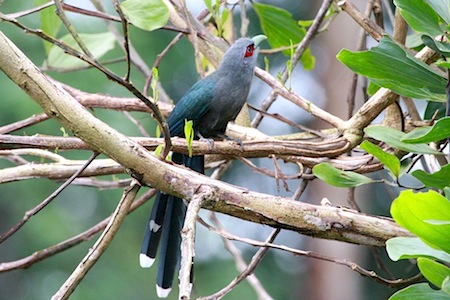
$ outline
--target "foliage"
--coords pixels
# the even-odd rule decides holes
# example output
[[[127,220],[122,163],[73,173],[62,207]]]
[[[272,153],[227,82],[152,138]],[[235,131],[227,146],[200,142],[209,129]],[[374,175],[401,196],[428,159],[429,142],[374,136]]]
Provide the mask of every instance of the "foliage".
[[[440,55],[440,59],[434,63],[415,54],[385,33],[371,50],[354,52],[343,48],[336,57],[350,70],[370,80],[369,93],[372,97],[347,122],[331,114],[298,94],[294,73],[297,61],[301,62],[304,70],[314,69],[317,59],[309,43],[320,33],[326,34],[335,14],[342,13],[349,1],[338,1],[325,7],[323,14],[319,11],[315,20],[298,20],[297,16],[281,6],[250,1],[250,8],[254,14],[251,33],[263,31],[272,49],[264,49],[260,52],[283,54],[275,57],[263,56],[267,73],[277,67],[277,60],[283,60],[284,71],[272,76],[259,69],[255,72],[271,90],[272,103],[280,95],[308,113],[335,128],[279,137],[270,137],[242,126],[235,129],[239,143],[218,143],[214,149],[203,150],[195,143],[191,120],[186,120],[184,128],[186,140],[173,145],[162,139],[151,139],[146,132],[156,132],[156,137],[166,136],[163,116],[170,112],[171,100],[162,87],[162,83],[171,84],[185,91],[192,76],[181,72],[200,52],[207,61],[217,61],[216,53],[227,46],[220,38],[232,39],[235,28],[235,5],[220,1],[205,0],[204,4],[210,17],[199,21],[184,7],[162,0],[125,0],[110,13],[97,2],[95,12],[76,8],[77,14],[105,20],[123,31],[119,34],[101,26],[68,26],[62,12],[55,14],[55,7],[0,15],[3,21],[41,38],[45,45],[38,62],[45,58],[43,69],[49,77],[69,84],[63,87],[98,119],[131,136],[137,135],[157,157],[172,146],[192,156],[193,150],[214,155],[210,158],[214,176],[219,176],[231,165],[222,162],[238,157],[254,171],[274,178],[279,189],[282,181],[288,194],[291,182],[295,181],[298,199],[311,179],[311,171],[316,178],[334,186],[348,188],[384,183],[404,190],[392,203],[390,214],[398,224],[417,237],[405,236],[408,232],[381,217],[355,212],[335,207],[331,210],[321,205],[308,204],[308,213],[303,219],[294,208],[302,204],[286,197],[252,192],[246,188],[246,179],[236,183],[247,190],[236,189],[223,183],[216,184],[194,173],[179,180],[173,179],[165,186],[166,180],[158,178],[145,182],[168,193],[175,192],[190,200],[204,185],[227,198],[208,203],[208,209],[215,209],[239,218],[290,229],[310,236],[362,243],[383,243],[387,236],[395,236],[386,242],[387,253],[393,261],[415,259],[420,272],[436,289],[425,283],[413,284],[392,295],[390,299],[448,299],[450,295],[450,166],[443,155],[443,146],[450,137],[450,117],[445,117],[445,104],[449,101],[447,72],[450,66],[446,59],[449,54],[450,0],[398,0],[393,2],[414,32],[417,50],[427,46]],[[92,144],[68,135],[79,135],[77,124],[72,127],[50,124],[48,130],[32,117],[27,119],[28,124],[35,125],[32,132],[17,120],[43,111],[24,106],[19,110],[13,101],[4,120],[17,126],[14,133],[2,127],[2,137],[31,138],[24,151],[22,142],[2,142],[0,146],[8,160],[1,161],[0,173],[10,171],[7,182],[39,177],[65,181],[71,174],[57,172],[56,167],[66,170],[75,165],[79,167],[86,162],[80,147],[93,152]],[[115,204],[105,200],[119,197],[117,192],[84,194],[71,187],[69,195],[81,207],[63,207],[44,221],[33,223],[26,235],[39,237],[40,244],[21,248],[23,255],[35,252],[35,247],[43,247],[39,255],[50,253],[48,244],[57,242],[56,247],[71,247],[75,244],[70,240],[59,243],[68,232],[80,238],[79,243],[91,238],[95,233],[80,233],[86,224],[101,216],[92,216],[96,208],[106,215],[115,209]],[[117,165],[117,160],[105,159],[88,178],[78,178],[77,184],[93,186],[99,190],[111,186],[118,190],[129,185],[132,176],[141,180],[142,175],[174,171],[174,165],[159,161],[141,173],[124,163]],[[427,105],[424,115],[427,125],[418,124],[406,115],[402,121],[408,124],[399,130],[382,125],[365,125],[373,122],[391,102],[376,96],[390,91]],[[129,267],[136,251],[122,246],[139,244],[135,226],[125,222],[121,242],[113,243],[108,248],[126,262],[118,262],[107,255],[100,263],[101,277],[104,282],[113,282],[111,269],[118,270]],[[268,268],[257,270],[267,278],[262,288],[252,286],[241,293],[242,285],[227,291],[236,298],[249,298],[256,292],[261,299],[266,286],[275,298],[289,298],[289,290],[280,284],[295,278],[272,261]],[[389,285],[397,284],[346,260],[341,260],[270,243],[272,247],[295,254],[349,266],[351,270]],[[220,274],[199,276],[204,285],[200,291],[211,293],[227,284],[227,278],[235,277],[234,270],[222,272],[232,264],[216,261],[214,266]],[[382,234],[356,240],[351,230],[358,227],[359,217],[390,227],[382,228]],[[268,115],[297,129],[302,127],[278,113],[268,113],[269,101],[264,101],[251,124],[258,127],[263,116]],[[4,193],[10,198],[48,198],[43,189],[47,182],[35,190],[17,185],[14,193]],[[187,36],[195,53],[188,58],[186,48],[170,50],[181,39],[166,31],[176,31]],[[19,19],[38,12],[42,26],[35,31]],[[421,170],[418,162],[421,157],[433,157],[440,164],[439,168]],[[274,171],[256,165],[247,158],[268,158],[272,159]],[[298,174],[287,175],[277,162],[278,158],[299,169]],[[58,128],[62,128],[64,141],[56,146],[40,145],[50,134],[50,139],[62,137]],[[389,173],[390,179],[375,179],[365,173],[383,169]],[[264,208],[275,211],[284,203],[289,203],[289,209],[270,219]],[[407,187],[400,182],[410,175],[420,182],[421,186]],[[139,145],[127,139],[125,152],[134,154]],[[241,23],[247,22],[245,3],[241,1]],[[114,110],[136,110],[120,119]],[[3,210],[22,213],[30,208],[9,207]],[[114,155],[106,145],[99,151],[114,159]],[[147,298],[146,290],[139,288],[134,296]],[[355,156],[346,157],[357,147],[363,163]],[[43,174],[35,172],[40,167],[48,167],[51,171]],[[271,275],[274,268],[282,275],[275,281]],[[305,42],[306,50],[299,55],[298,44]],[[252,260],[256,267],[262,259],[257,253]],[[312,25],[321,17],[322,27],[313,29]],[[334,211],[343,212],[336,221],[331,218]],[[62,283],[52,280],[51,289],[57,289]],[[252,197],[263,201],[264,205],[253,205]],[[128,133],[125,124],[131,121],[135,126]],[[196,262],[200,266],[198,274],[206,273],[207,268]],[[65,72],[81,71],[71,77],[65,77]],[[133,100],[121,98],[127,92],[134,96]],[[63,10],[73,11],[74,7],[64,4]],[[80,257],[88,250],[87,246],[76,254]],[[112,164],[119,170],[103,171]],[[184,170],[173,174],[174,178],[189,171]],[[36,5],[50,5],[45,1],[37,0]],[[74,220],[74,228],[69,228],[67,220]],[[20,178],[23,167],[30,173]],[[82,289],[78,297],[89,298]],[[56,208],[47,205],[44,214]],[[262,252],[268,246],[256,243]],[[84,124],[85,131],[97,127]],[[98,232],[102,230],[99,226],[89,225]],[[149,121],[148,110],[156,120]],[[78,257],[69,259],[74,266]],[[249,238],[244,243],[255,245]],[[14,250],[8,255],[16,259]],[[145,219],[141,208],[139,218]],[[118,296],[112,292],[104,297]],[[16,200],[6,205],[18,205]],[[180,54],[176,61],[173,52]],[[94,94],[80,90],[94,90]],[[322,212],[316,217],[312,212]],[[185,191],[178,189],[184,184]],[[114,291],[123,290],[115,286]]]
[[[387,252],[392,260],[416,258],[419,270],[427,280],[440,290],[435,290],[427,284],[414,284],[392,295],[389,299],[450,299],[450,293],[450,233],[450,200],[432,190],[415,194],[412,190],[404,190],[392,203],[391,214],[396,222],[419,237],[396,237],[387,241]],[[415,58],[388,36],[384,36],[379,45],[368,51],[362,52],[341,51],[338,55],[338,59],[355,72],[366,76],[378,86],[387,88],[403,96],[434,101],[446,101],[450,97],[446,92],[447,79],[425,64]],[[450,54],[447,43],[440,39],[435,39],[436,35],[446,35],[449,28],[449,1],[409,1],[398,0],[394,2],[409,25],[420,34],[423,43],[433,49],[444,57]],[[446,117],[440,119],[431,126],[420,127],[406,134],[400,131],[382,126],[372,126],[365,129],[366,134],[395,148],[409,153],[443,155],[430,147],[426,143],[437,143],[450,137],[450,119]],[[411,174],[428,188],[447,192],[450,187],[449,172],[450,164],[446,164],[438,171],[430,174],[421,170],[416,170]],[[396,156],[386,153],[379,147],[366,141],[361,144],[361,148],[373,155],[388,169],[396,180],[400,177],[401,163]],[[313,170],[316,176],[329,183],[338,186],[348,186],[348,176],[336,176],[334,171],[324,175],[318,165]],[[371,182],[368,180],[355,180],[350,186],[355,186]],[[448,68],[448,64],[438,64],[442,67]]]

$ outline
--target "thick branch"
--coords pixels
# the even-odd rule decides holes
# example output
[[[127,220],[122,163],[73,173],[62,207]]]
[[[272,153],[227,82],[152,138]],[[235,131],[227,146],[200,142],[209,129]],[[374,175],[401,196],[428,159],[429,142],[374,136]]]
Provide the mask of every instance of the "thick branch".
[[[333,207],[325,207],[297,202],[284,198],[249,191],[207,177],[181,167],[169,164],[158,159],[141,146],[96,118],[72,97],[66,92],[55,85],[5,36],[0,32],[0,68],[51,116],[98,152],[105,154],[128,169],[138,179],[143,183],[185,199],[191,200],[200,185],[205,185],[214,191],[213,196],[205,201],[205,208],[228,214],[247,220],[280,228],[292,230],[317,237],[344,241],[353,243],[382,246],[389,237],[410,235],[407,231],[396,225],[392,220],[368,215]]]

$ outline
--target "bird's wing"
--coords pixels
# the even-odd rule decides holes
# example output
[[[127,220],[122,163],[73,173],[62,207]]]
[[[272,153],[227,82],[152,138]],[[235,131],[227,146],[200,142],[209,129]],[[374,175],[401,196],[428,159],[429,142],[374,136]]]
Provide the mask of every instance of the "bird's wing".
[[[195,124],[209,111],[214,93],[215,83],[213,76],[209,76],[193,85],[189,91],[182,97],[170,115],[167,120],[170,130],[171,136],[184,136],[184,128],[185,120],[192,120]]]

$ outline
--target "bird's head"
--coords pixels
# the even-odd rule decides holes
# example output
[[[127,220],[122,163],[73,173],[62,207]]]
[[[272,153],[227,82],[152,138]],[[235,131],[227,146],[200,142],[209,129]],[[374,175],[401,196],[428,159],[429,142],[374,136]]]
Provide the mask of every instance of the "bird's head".
[[[252,38],[241,38],[236,41],[226,52],[221,63],[220,68],[233,69],[238,70],[243,67],[251,69],[252,71],[256,64],[256,60],[258,55],[258,51],[257,46],[264,40],[268,38],[263,35],[258,35]]]

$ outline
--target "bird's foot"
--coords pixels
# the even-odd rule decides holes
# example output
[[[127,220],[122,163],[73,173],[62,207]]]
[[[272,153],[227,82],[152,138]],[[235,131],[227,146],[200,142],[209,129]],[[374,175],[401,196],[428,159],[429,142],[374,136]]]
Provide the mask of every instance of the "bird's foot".
[[[203,141],[208,143],[209,149],[212,152],[214,144],[214,139],[210,138],[206,138],[199,134],[198,134],[200,142],[201,141]]]
[[[239,139],[225,135],[225,134],[218,136],[226,140],[233,141],[240,145],[241,152],[242,151],[244,151],[244,147],[243,142],[241,139]]]

